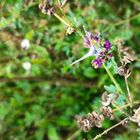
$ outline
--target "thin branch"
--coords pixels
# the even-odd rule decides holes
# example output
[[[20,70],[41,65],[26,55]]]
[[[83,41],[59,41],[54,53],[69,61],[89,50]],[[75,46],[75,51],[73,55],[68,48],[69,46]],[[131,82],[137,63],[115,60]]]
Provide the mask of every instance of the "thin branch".
[[[58,0],[59,8],[61,6],[61,2],[62,1]]]
[[[140,17],[140,12],[135,15],[127,19],[122,20],[113,24],[114,26],[118,26],[125,23],[126,22],[133,20],[139,17]]]
[[[127,90],[129,101],[131,105],[132,108],[132,102],[133,104],[131,95],[130,90],[128,84],[127,78],[128,77],[124,76],[125,80],[125,82]]]
[[[81,129],[78,130],[68,138],[65,140],[72,140],[76,138],[79,134],[80,132],[81,134]]]
[[[68,23],[62,18],[58,15],[59,14],[54,13],[54,16],[58,19],[68,27],[70,27],[72,26]]]
[[[128,117],[130,117],[130,115],[121,108],[119,107],[121,106],[119,106],[115,104],[114,104],[117,110],[124,114]]]
[[[121,110],[131,106],[131,104],[129,103],[123,106],[120,106],[119,109],[121,109]],[[140,101],[136,101],[132,103],[134,104],[132,105],[135,105],[140,104]],[[118,111],[118,108],[116,108],[112,111],[114,112]]]
[[[67,0],[64,0],[61,5],[61,7],[64,7],[65,3],[66,5]]]
[[[96,140],[106,134],[113,129],[122,124],[129,119],[127,118],[124,119],[118,123],[107,129],[100,134],[96,135],[93,139],[94,140]]]

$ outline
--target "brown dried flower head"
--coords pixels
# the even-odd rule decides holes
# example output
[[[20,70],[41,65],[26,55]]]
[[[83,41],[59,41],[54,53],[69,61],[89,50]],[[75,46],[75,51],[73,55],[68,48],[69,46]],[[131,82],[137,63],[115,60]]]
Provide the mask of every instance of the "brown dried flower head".
[[[109,94],[106,92],[105,91],[102,95],[102,102],[103,106],[108,106],[112,103],[113,104],[116,99],[117,99],[119,95],[115,93]]]
[[[129,47],[122,47],[122,45],[119,49],[120,54],[122,54],[122,65],[125,65],[132,62],[137,59],[134,51]]]
[[[137,123],[139,127],[140,125],[140,107],[134,111],[134,114],[131,119],[132,121]]]
[[[43,2],[39,4],[39,8],[42,12],[44,14],[53,15],[55,12],[54,7],[52,5],[51,7],[50,0],[44,0]]]
[[[88,113],[87,117],[76,116],[77,123],[79,128],[81,128],[84,132],[88,132],[92,128],[95,126],[100,128],[101,126],[102,128],[102,124],[104,120],[104,116],[103,115],[99,115],[97,112],[93,111],[92,113]]]
[[[105,117],[109,117],[111,120],[114,119],[113,112],[112,108],[108,106],[103,106],[101,109],[102,115]]]
[[[119,67],[118,70],[119,75],[124,76],[126,76],[128,78],[131,74],[130,69],[125,69],[127,68],[123,65]]]
[[[66,34],[66,35],[70,35],[74,33],[76,30],[72,27],[67,27]]]

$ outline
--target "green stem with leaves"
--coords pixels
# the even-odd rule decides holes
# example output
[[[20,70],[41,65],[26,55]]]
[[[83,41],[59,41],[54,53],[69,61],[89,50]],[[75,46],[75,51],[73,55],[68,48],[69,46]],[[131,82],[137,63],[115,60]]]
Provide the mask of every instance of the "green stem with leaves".
[[[103,66],[110,78],[114,84],[117,89],[119,93],[124,93],[117,81],[116,81],[114,77],[107,67],[103,64]]]

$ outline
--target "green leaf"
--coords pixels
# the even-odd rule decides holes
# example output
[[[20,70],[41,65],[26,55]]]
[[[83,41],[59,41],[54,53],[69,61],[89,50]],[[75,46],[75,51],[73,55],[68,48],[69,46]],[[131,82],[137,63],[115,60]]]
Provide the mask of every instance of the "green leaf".
[[[104,88],[105,88],[107,92],[112,93],[117,93],[117,90],[115,86],[114,85],[106,86],[105,84]]]
[[[97,76],[97,75],[94,71],[92,67],[87,67],[89,68],[85,68],[84,71],[84,76],[86,76],[88,78],[93,78]]]
[[[50,125],[48,129],[48,134],[49,140],[59,140],[59,136],[58,135],[55,127]]]
[[[116,101],[116,104],[120,106],[121,106],[125,105],[127,101],[127,97],[126,94],[123,94],[119,95],[119,96]]]

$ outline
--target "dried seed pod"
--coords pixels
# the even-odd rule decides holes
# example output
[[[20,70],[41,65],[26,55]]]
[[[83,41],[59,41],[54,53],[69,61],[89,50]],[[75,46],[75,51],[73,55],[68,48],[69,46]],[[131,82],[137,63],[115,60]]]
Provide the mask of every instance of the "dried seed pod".
[[[126,78],[128,78],[131,74],[131,73],[130,69],[127,69]]]
[[[118,69],[118,71],[119,75],[124,76],[126,75],[127,71],[125,67],[126,66],[120,66]]]
[[[103,100],[102,104],[105,106],[108,106],[111,102],[111,98],[109,98],[107,92],[105,91],[102,95],[102,102]]]
[[[102,124],[104,120],[104,116],[103,115],[99,115],[96,119],[95,122],[95,126],[98,126],[96,127],[101,128],[102,126]]]
[[[93,111],[92,113],[88,113],[87,117],[76,116],[77,123],[79,128],[81,128],[84,132],[88,132],[89,130],[95,126],[98,127],[102,127],[102,124],[104,120],[104,116],[103,115],[99,115],[97,112]]]
[[[53,6],[51,6],[50,1],[51,0],[44,0],[43,2],[39,4],[39,8],[42,12],[44,14],[48,14],[49,16],[54,14],[55,12],[55,10]]]
[[[92,127],[91,123],[87,118],[79,116],[76,116],[77,123],[79,128],[81,128],[84,132],[88,132]]]
[[[124,76],[127,78],[131,75],[131,73],[130,69],[126,69],[126,67],[124,66],[120,66],[118,69],[118,71],[119,75]]]
[[[110,119],[114,119],[113,112],[112,108],[108,106],[109,107],[103,106],[101,109],[102,115],[105,117],[109,117]]]
[[[131,119],[131,121],[135,122],[139,125],[137,126],[140,126],[140,106],[138,109],[134,110],[134,114]]]
[[[125,65],[132,62],[137,59],[135,53],[130,47],[125,47],[124,49],[122,46],[121,51],[121,53],[123,57],[122,60],[122,65]]]
[[[70,35],[76,31],[73,27],[67,27],[66,34],[66,35]]]
[[[107,106],[114,102],[118,97],[119,95],[117,93],[107,94],[107,92],[104,92],[102,95],[102,102],[103,106]]]
[[[121,52],[121,49],[124,44],[124,40],[120,38],[116,39],[115,39],[114,43],[118,46],[118,50],[119,48]]]
[[[95,121],[92,114],[90,113],[88,113],[87,118],[89,120],[91,128],[92,127],[94,127],[94,121]]]

